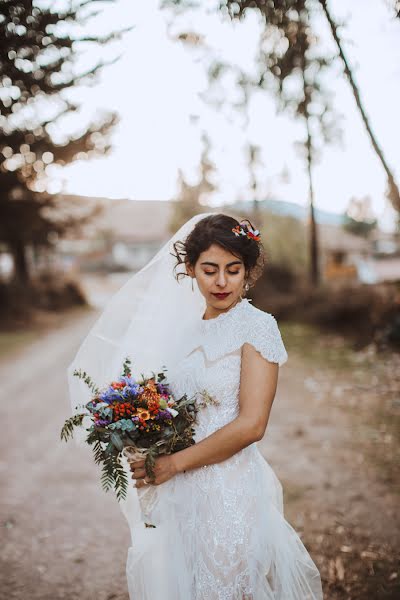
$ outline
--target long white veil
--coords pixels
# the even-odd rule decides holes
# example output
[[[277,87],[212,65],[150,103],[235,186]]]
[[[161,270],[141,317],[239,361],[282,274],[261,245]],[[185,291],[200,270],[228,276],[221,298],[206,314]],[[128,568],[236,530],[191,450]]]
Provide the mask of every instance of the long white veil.
[[[129,356],[132,362],[132,372],[134,376],[145,375],[161,371],[162,367],[172,368],[185,352],[186,344],[190,341],[186,335],[192,324],[205,312],[205,301],[198,289],[196,282],[188,277],[182,277],[177,281],[173,272],[176,260],[173,254],[173,243],[179,240],[184,241],[196,223],[212,213],[203,213],[193,217],[182,226],[158,252],[148,264],[132,276],[110,300],[101,315],[87,335],[67,371],[72,413],[89,413],[83,406],[90,400],[91,394],[90,390],[84,382],[73,374],[75,370],[81,370],[87,373],[100,389],[121,372],[124,359]],[[78,445],[83,445],[86,431],[82,430],[74,436]],[[185,271],[182,264],[175,269],[177,273]]]
[[[111,299],[81,345],[67,372],[72,414],[85,413],[84,427],[90,424],[89,411],[84,407],[91,397],[91,391],[83,381],[74,375],[74,370],[81,370],[89,375],[98,388],[102,388],[120,374],[124,359],[130,357],[133,377],[147,376],[161,371],[164,366],[170,371],[187,352],[191,342],[190,331],[205,311],[206,305],[195,281],[188,277],[175,278],[174,269],[176,262],[173,245],[177,240],[184,241],[198,221],[214,213],[209,212],[196,215],[185,223],[158,252],[146,266],[132,276]],[[166,525],[160,524],[155,528],[146,528],[139,500],[146,493],[157,500],[158,486],[153,486],[137,489],[129,478],[127,498],[118,503],[129,524],[133,546],[128,549],[127,578],[131,598],[136,597],[140,585],[138,573],[142,579],[143,589],[151,590],[144,600],[172,600],[186,595],[182,590],[189,584],[182,576],[174,578],[167,564],[162,566],[175,530],[171,521]],[[74,431],[74,439],[79,446],[84,446],[87,435],[85,428]],[[156,579],[152,571],[158,554],[159,558]],[[175,270],[176,274],[184,271],[184,265],[180,263]],[[179,551],[179,543],[176,539],[175,548]]]

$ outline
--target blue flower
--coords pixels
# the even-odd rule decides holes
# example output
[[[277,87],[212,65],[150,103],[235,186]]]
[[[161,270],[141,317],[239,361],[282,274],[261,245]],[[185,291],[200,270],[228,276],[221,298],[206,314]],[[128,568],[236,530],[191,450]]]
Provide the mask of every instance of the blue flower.
[[[137,396],[139,391],[139,386],[135,384],[133,385],[127,385],[122,391],[122,396],[126,399],[132,398]]]
[[[120,382],[124,383],[128,386],[131,386],[136,384],[136,380],[133,377],[129,376],[123,376],[120,378]]]
[[[109,403],[111,403],[115,401],[119,401],[121,398],[120,393],[112,387],[110,386],[108,389],[100,393],[99,397],[101,401]]]

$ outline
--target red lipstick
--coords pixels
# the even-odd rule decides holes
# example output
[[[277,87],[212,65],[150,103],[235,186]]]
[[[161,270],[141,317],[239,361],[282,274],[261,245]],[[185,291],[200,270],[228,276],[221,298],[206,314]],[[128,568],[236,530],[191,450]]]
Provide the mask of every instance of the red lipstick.
[[[230,293],[213,293],[213,297],[214,296],[218,299],[223,299],[230,295]]]

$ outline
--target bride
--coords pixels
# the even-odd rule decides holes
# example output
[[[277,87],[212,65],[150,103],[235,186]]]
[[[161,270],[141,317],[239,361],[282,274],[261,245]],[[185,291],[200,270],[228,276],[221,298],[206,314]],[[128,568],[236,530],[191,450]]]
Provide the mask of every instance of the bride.
[[[74,368],[79,367],[105,382],[116,373],[123,357],[130,354],[134,373],[159,372],[159,366],[167,366],[167,379],[174,397],[207,392],[214,401],[199,411],[194,431],[195,444],[172,455],[162,455],[156,459],[154,480],[147,480],[143,459],[124,465],[132,479],[127,498],[119,503],[130,527],[132,540],[126,567],[130,600],[322,600],[320,573],[298,535],[284,517],[281,485],[274,472],[258,450],[257,443],[265,434],[277,386],[279,366],[286,362],[287,355],[275,318],[253,306],[244,295],[262,272],[264,253],[259,234],[247,220],[239,222],[227,214],[206,213],[191,218],[140,272],[134,275],[113,298],[87,337],[69,369],[69,380],[73,405],[78,400],[85,401],[79,381],[71,377]],[[148,508],[143,515],[144,499]]]

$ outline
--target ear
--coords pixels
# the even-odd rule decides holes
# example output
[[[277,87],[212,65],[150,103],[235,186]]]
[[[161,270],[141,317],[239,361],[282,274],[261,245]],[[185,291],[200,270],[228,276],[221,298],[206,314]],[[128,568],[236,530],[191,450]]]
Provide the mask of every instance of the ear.
[[[186,263],[186,271],[187,275],[193,278],[194,276],[194,270],[192,266],[188,263]]]

